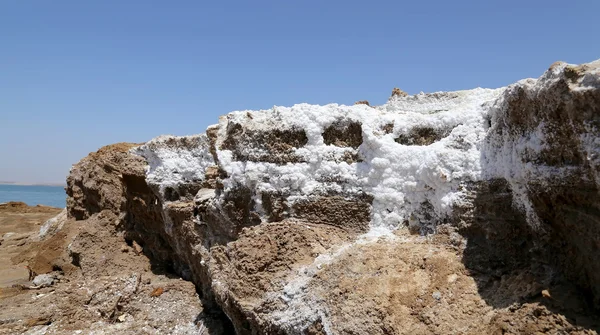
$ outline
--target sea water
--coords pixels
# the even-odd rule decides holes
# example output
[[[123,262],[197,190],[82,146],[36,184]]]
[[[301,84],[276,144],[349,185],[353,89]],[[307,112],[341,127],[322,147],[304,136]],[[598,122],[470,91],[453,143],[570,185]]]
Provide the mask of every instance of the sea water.
[[[0,203],[12,201],[17,201],[24,202],[30,206],[43,205],[62,208],[66,207],[66,194],[63,186],[42,186],[34,185],[30,186],[20,185],[6,185],[0,184]]]

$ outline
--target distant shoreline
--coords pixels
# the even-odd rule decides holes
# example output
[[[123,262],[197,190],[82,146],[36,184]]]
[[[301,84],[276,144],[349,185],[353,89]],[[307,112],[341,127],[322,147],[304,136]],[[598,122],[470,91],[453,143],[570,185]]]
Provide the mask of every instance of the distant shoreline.
[[[44,186],[61,187],[65,187],[67,183],[28,183],[16,182],[0,181],[0,185],[7,185],[26,186]]]

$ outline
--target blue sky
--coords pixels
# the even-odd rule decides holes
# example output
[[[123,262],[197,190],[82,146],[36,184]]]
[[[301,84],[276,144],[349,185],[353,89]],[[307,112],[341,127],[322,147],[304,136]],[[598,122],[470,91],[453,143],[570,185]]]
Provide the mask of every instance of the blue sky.
[[[262,109],[305,102],[319,104],[334,102],[348,104],[365,99],[374,104],[384,103],[394,86],[412,93],[504,86],[522,78],[539,76],[553,61],[562,60],[572,63],[588,62],[600,57],[600,39],[598,21],[600,1],[505,0],[501,1],[285,1],[39,1],[0,1],[0,179],[24,182],[62,182],[72,164],[103,145],[120,141],[142,142],[161,134],[185,135],[203,132],[207,125],[216,123],[219,115],[235,110]]]

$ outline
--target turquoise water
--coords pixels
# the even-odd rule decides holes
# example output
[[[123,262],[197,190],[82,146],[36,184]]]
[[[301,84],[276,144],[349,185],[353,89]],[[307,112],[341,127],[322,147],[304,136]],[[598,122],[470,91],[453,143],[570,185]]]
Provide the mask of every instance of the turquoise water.
[[[12,201],[19,201],[24,202],[31,206],[40,204],[43,205],[63,208],[66,207],[66,194],[63,186],[33,186],[11,185],[0,185],[0,203]]]

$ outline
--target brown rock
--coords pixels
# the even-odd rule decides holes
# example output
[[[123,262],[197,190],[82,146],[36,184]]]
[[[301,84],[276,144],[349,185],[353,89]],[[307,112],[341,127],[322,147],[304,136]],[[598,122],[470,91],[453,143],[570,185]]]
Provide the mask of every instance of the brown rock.
[[[334,145],[340,147],[351,147],[356,149],[361,145],[363,140],[362,135],[362,127],[360,123],[352,121],[346,121],[344,122],[340,121],[333,124],[325,129],[323,136],[325,144],[330,145]]]
[[[313,223],[335,226],[352,232],[359,233],[367,231],[370,218],[370,209],[372,198],[368,196],[358,197],[351,199],[346,199],[340,196],[330,196],[328,197],[316,197],[310,200],[304,200],[296,202],[292,207],[294,211],[293,216]]]
[[[227,127],[227,135],[220,148],[222,150],[232,150],[234,154],[234,158],[239,161],[268,162],[280,164],[301,162],[301,158],[294,154],[294,149],[303,147],[307,143],[308,139],[303,129],[273,129],[269,131],[260,131],[248,129],[244,129],[240,124],[231,122]]]
[[[299,267],[312,263],[316,246],[324,250],[348,240],[349,236],[344,230],[330,226],[316,225],[304,221],[294,220],[285,220],[277,223],[262,224],[248,229],[244,229],[237,240],[225,246],[211,249],[211,266],[214,279],[213,283],[219,282],[226,285],[213,285],[217,299],[227,314],[235,316],[232,320],[238,333],[257,331],[264,328],[255,322],[262,320],[261,313],[277,307],[279,303],[268,300],[268,293],[275,293],[282,289],[285,284],[290,273],[294,273]]]
[[[436,142],[449,135],[452,129],[436,129],[425,127],[421,127],[417,128],[412,128],[408,134],[402,134],[394,140],[398,143],[405,145],[413,145],[424,146],[432,144]]]
[[[409,94],[405,92],[398,88],[394,88],[392,91],[392,97],[407,97],[408,95]]]

